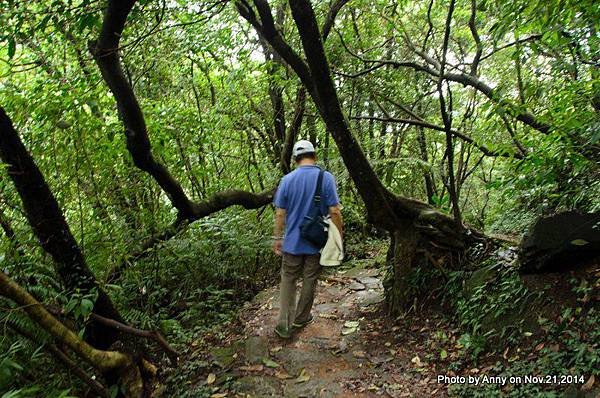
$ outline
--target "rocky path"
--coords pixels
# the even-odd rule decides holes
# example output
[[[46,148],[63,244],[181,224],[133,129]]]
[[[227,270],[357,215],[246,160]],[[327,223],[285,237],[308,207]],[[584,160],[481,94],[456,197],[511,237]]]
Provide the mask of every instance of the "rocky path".
[[[418,397],[446,396],[445,385],[436,383],[436,362],[426,360],[433,357],[424,351],[424,345],[438,327],[442,329],[442,323],[420,318],[418,327],[391,323],[383,311],[383,289],[379,270],[360,267],[344,271],[326,272],[319,282],[318,293],[313,311],[315,321],[295,334],[290,340],[282,340],[273,334],[278,308],[277,287],[262,292],[240,315],[241,325],[236,334],[229,336],[227,344],[209,350],[209,360],[217,366],[201,381],[211,388],[212,398],[231,397]]]

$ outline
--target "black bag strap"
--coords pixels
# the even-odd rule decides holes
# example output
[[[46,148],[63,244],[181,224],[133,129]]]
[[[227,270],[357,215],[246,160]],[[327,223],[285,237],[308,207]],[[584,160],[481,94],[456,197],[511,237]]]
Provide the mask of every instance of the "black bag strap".
[[[315,191],[313,197],[313,201],[315,206],[319,208],[320,208],[321,195],[322,187],[322,182],[324,173],[324,169],[323,169],[319,167],[320,171],[317,180]]]

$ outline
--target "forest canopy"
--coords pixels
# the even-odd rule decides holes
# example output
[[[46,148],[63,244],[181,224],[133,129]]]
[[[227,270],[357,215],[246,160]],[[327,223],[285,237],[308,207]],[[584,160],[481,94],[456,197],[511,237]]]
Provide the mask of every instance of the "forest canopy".
[[[568,211],[600,213],[600,5],[595,1],[480,0],[416,1],[342,0],[297,1],[65,0],[32,1],[0,0],[0,239],[0,315],[4,336],[0,341],[0,392],[21,391],[13,396],[34,396],[49,387],[49,397],[90,390],[101,396],[149,394],[149,381],[166,363],[158,358],[165,354],[173,367],[186,344],[234,316],[242,304],[273,282],[278,266],[270,248],[273,194],[281,177],[293,169],[292,144],[306,138],[316,145],[319,163],[336,176],[348,233],[348,251],[360,252],[362,236],[385,241],[386,303],[393,316],[409,308],[422,291],[414,287],[415,271],[443,264],[445,278],[477,250],[519,240],[538,217]],[[45,374],[43,363],[66,366],[74,379]]]

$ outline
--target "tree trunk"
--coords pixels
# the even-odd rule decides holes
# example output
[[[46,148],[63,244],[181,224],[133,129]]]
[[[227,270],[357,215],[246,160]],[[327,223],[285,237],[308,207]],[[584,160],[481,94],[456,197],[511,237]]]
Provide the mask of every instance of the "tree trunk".
[[[422,127],[417,127],[417,138],[421,160],[428,164],[429,163],[427,150],[426,139],[424,132]],[[427,199],[427,204],[434,205],[433,197],[435,193],[432,177],[430,170],[429,169],[424,172],[424,180]]]
[[[388,273],[385,278],[384,285],[387,293],[386,298],[389,313],[396,314],[410,306],[415,299],[414,288],[411,284],[411,277],[417,266],[417,251],[419,240],[419,235],[414,225],[408,222],[402,222],[398,229],[390,232],[390,245],[387,258],[388,266]]]
[[[53,194],[50,190],[42,174],[21,141],[4,109],[0,107],[0,157],[7,166],[8,175],[13,182],[22,201],[26,216],[31,227],[41,246],[53,258],[56,271],[68,291],[72,292],[78,289],[82,294],[93,294],[95,290],[98,294],[93,311],[99,315],[121,321],[121,316],[104,290],[98,286],[97,280],[89,268]],[[114,330],[92,321],[86,329],[86,337],[88,342],[97,348],[106,349],[117,340],[118,333]]]
[[[289,46],[275,28],[270,8],[266,0],[254,0],[258,16],[245,0],[237,0],[236,5],[240,14],[254,26],[257,31],[280,54],[282,58],[297,74],[312,98],[328,130],[334,139],[344,162],[356,187],[366,206],[368,221],[389,231],[392,237],[392,249],[390,253],[390,279],[393,283],[388,283],[388,296],[395,312],[412,303],[410,290],[405,289],[417,257],[417,249],[431,242],[433,247],[450,251],[464,251],[476,236],[483,236],[470,228],[458,231],[452,218],[438,212],[423,202],[393,195],[382,184],[358,142],[352,133],[348,122],[342,110],[332,78],[314,12],[308,0],[299,0],[289,1],[293,17],[299,32],[306,58],[306,62]]]
[[[83,340],[75,333],[55,318],[36,300],[24,289],[8,277],[4,272],[0,272],[0,295],[13,301],[25,311],[31,319],[52,336],[56,341],[72,350],[82,359],[104,374],[110,374],[114,376],[114,380],[124,388],[126,397],[142,397],[144,393],[144,383],[141,376],[146,372],[141,372],[131,357],[121,352],[101,350],[94,348]]]

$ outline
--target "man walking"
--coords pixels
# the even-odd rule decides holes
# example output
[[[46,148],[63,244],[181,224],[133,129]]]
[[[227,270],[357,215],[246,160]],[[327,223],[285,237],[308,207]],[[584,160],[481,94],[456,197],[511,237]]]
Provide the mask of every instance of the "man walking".
[[[313,144],[306,140],[301,140],[294,145],[292,154],[297,165],[296,169],[282,178],[274,199],[276,209],[273,250],[278,255],[282,256],[280,295],[280,314],[275,331],[281,338],[290,338],[292,329],[302,328],[312,321],[311,309],[313,304],[317,279],[320,270],[319,255],[320,248],[316,247],[301,237],[300,226],[311,208],[319,174],[321,170],[316,164],[317,157]],[[322,181],[321,198],[322,214],[329,214],[340,233],[342,233],[342,220],[335,179],[331,173],[324,172]],[[302,275],[303,281],[299,299],[296,305],[296,282]]]

